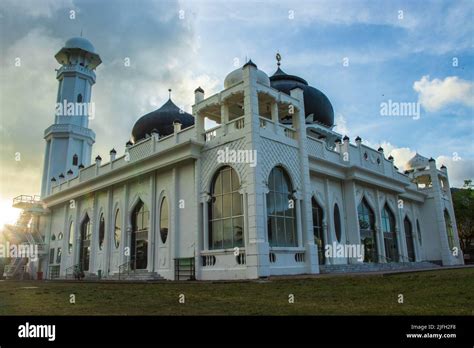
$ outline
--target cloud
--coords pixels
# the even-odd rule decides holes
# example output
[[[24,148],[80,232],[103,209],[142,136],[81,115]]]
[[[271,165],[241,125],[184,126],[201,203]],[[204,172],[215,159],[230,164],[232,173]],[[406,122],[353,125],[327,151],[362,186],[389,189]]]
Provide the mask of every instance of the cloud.
[[[450,184],[451,187],[462,187],[464,180],[470,179],[474,181],[474,159],[465,159],[461,157],[457,156],[438,156],[436,159],[437,166],[439,167],[444,164],[447,167]]]
[[[425,75],[418,81],[414,81],[413,88],[418,94],[418,100],[425,110],[432,112],[437,111],[446,106],[452,104],[463,104],[470,107],[474,106],[474,84],[470,81],[463,80],[456,76],[449,76],[444,79],[445,80],[437,79],[430,80],[429,76]]]
[[[2,6],[4,9],[8,9],[8,11],[19,12],[24,16],[39,17],[52,17],[55,12],[59,9],[66,7],[74,11],[75,7],[72,0],[24,0],[20,1],[12,0],[3,0]]]
[[[104,157],[113,146],[120,153],[129,137],[134,123],[141,116],[161,106],[168,98],[168,88],[173,88],[172,99],[178,105],[190,113],[194,98],[193,90],[201,84],[208,96],[217,90],[218,79],[202,70],[194,61],[198,52],[192,19],[179,19],[179,4],[147,2],[147,6],[137,6],[133,3],[121,0],[112,2],[85,1],[76,3],[78,16],[75,22],[65,18],[65,3],[57,6],[49,6],[39,19],[34,13],[27,13],[34,17],[20,30],[16,30],[22,23],[19,19],[23,13],[23,8],[11,5],[2,15],[2,39],[0,43],[0,112],[0,198],[8,199],[19,194],[38,194],[42,172],[44,147],[43,132],[54,120],[54,105],[58,86],[54,69],[60,66],[53,57],[68,38],[77,35],[83,25],[85,36],[93,43],[103,62],[96,71],[97,81],[92,92],[92,99],[96,107],[96,117],[88,124],[96,133],[96,140],[92,152],[92,159],[99,153]],[[15,67],[15,58],[21,58],[21,67]],[[126,57],[130,58],[130,67],[125,66],[124,61]],[[21,161],[15,161],[16,152],[21,153]]]
[[[344,135],[349,135],[349,130],[348,128],[346,119],[340,114],[336,114],[335,125],[334,131]]]

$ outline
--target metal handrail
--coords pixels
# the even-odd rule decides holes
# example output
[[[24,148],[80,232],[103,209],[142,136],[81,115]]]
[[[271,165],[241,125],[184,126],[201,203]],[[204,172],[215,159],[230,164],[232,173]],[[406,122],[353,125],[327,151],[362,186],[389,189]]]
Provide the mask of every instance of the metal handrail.
[[[73,265],[67,268],[66,267],[65,274],[65,278],[68,279],[68,274],[70,273],[74,278],[74,272],[76,271],[80,272],[81,270],[79,262],[78,264]]]
[[[119,280],[121,280],[121,276],[122,274],[126,274],[129,275],[131,270],[131,265],[134,260],[135,259],[131,259],[127,261],[119,266],[119,271],[118,276]]]

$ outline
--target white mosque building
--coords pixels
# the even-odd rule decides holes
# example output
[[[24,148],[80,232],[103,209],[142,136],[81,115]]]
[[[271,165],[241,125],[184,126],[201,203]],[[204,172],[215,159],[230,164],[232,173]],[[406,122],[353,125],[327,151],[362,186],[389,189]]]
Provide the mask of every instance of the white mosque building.
[[[402,173],[394,166],[393,157],[385,157],[384,150],[367,147],[359,136],[352,142],[334,131],[334,111],[328,98],[302,78],[282,72],[278,55],[278,68],[270,78],[251,61],[226,76],[223,90],[208,97],[200,87],[194,91],[195,99],[191,115],[180,110],[170,98],[162,107],[143,116],[136,122],[120,157],[113,148],[107,160],[98,156],[91,162],[95,133],[88,125],[89,110],[85,108],[70,115],[65,107],[43,134],[46,142],[41,197],[18,196],[13,205],[23,209],[22,219],[10,230],[11,239],[39,246],[40,259],[15,258],[4,273],[11,277],[26,271],[32,278],[62,279],[77,276],[95,279],[177,280],[182,279],[214,280],[255,279],[268,276],[420,268],[463,264],[446,167],[437,168],[435,161],[417,154],[407,165],[408,170]],[[56,77],[59,83],[57,102],[66,105],[89,103],[96,78],[95,68],[102,62],[93,45],[84,38],[71,38],[55,56],[60,65]],[[216,128],[204,129],[205,118],[217,122]]]

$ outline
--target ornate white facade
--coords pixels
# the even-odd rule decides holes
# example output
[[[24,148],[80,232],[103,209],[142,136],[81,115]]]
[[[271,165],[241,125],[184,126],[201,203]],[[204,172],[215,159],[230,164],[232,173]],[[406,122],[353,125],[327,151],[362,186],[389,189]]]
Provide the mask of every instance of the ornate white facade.
[[[288,94],[273,87],[267,75],[250,62],[228,75],[223,91],[206,98],[202,89],[196,89],[193,109],[194,125],[184,128],[176,121],[172,133],[165,135],[153,131],[125,147],[123,155],[117,157],[114,149],[106,162],[99,157],[90,166],[90,148],[82,147],[80,162],[86,167],[72,166],[73,154],[80,151],[72,145],[56,150],[52,147],[57,138],[48,131],[43,182],[44,191],[41,198],[44,208],[42,215],[36,214],[38,230],[44,238],[44,254],[36,264],[30,263],[30,269],[43,271],[48,278],[72,277],[79,269],[85,277],[107,279],[173,279],[193,277],[200,279],[252,279],[274,275],[313,274],[322,272],[387,269],[387,264],[409,267],[425,266],[464,264],[460,250],[446,167],[438,171],[434,160],[417,156],[406,173],[399,172],[391,158],[386,158],[382,149],[375,150],[364,145],[359,137],[354,143],[333,131],[332,126],[318,122],[315,114],[308,115],[304,88],[294,87]],[[362,245],[366,253],[363,260],[354,256],[324,257],[325,245]],[[255,164],[234,162],[222,164],[218,159],[220,151],[247,150],[257,155]],[[87,86],[84,96],[89,102],[94,66],[85,64]],[[60,135],[70,145],[77,138],[72,125]],[[79,89],[77,82],[69,97],[60,86],[59,95],[75,100]],[[204,129],[205,117],[220,124],[212,129]],[[75,51],[86,57],[92,48],[78,47]],[[80,140],[92,146],[94,136]],[[94,133],[83,123],[79,126],[89,134]],[[80,78],[76,67],[74,78]]]

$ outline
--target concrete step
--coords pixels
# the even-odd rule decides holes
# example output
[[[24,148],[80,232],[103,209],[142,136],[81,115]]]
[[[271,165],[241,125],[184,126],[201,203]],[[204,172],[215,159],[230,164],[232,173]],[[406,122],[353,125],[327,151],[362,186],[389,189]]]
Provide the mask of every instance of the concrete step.
[[[320,273],[338,273],[371,272],[392,271],[401,270],[420,269],[424,269],[439,268],[440,266],[430,262],[423,261],[421,262],[414,262],[392,263],[367,263],[353,264],[331,265],[326,265],[320,266]]]
[[[138,270],[140,271],[131,272],[127,274],[120,274],[120,278],[118,273],[112,274],[114,275],[110,275],[106,278],[103,278],[103,280],[123,280],[134,281],[132,280],[138,281],[159,280],[166,280],[156,272],[150,272],[144,271]]]

